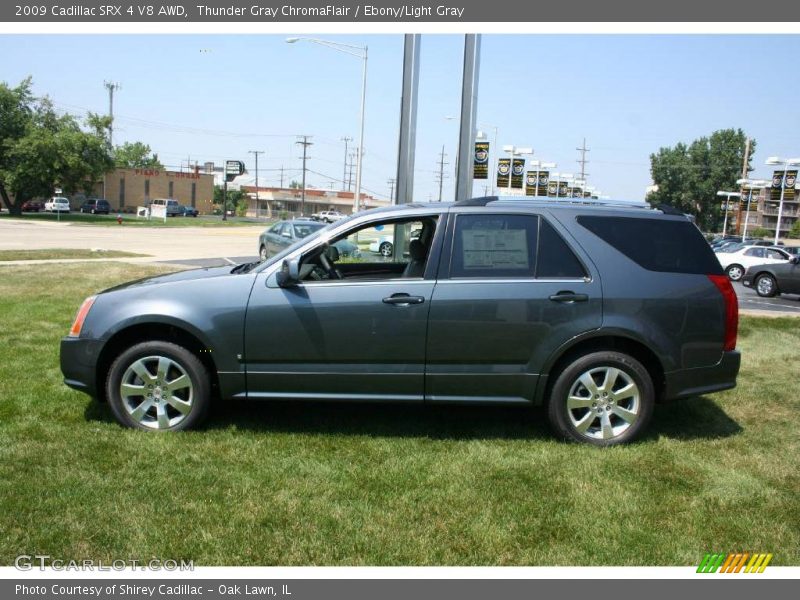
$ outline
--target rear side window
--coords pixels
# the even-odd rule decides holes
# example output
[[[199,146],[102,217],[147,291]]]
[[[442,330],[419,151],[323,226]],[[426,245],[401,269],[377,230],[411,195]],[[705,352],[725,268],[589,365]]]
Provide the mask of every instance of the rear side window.
[[[539,220],[537,216],[490,214],[486,215],[458,215],[454,235],[451,268],[451,277],[464,278],[506,277],[513,278],[525,278],[534,276]]]
[[[698,229],[691,222],[668,219],[594,216],[577,216],[578,223],[644,268],[653,271],[698,274],[721,274],[722,270],[718,260]]]
[[[584,267],[564,240],[546,220],[542,217],[539,232],[539,248],[536,273],[537,278],[565,279],[583,278],[588,277]]]

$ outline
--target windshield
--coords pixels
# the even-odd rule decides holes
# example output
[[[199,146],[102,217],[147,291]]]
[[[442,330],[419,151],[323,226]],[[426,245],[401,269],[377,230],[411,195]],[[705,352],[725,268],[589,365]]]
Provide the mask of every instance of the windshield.
[[[304,223],[300,224],[293,224],[295,237],[299,239],[308,237],[312,233],[317,231],[325,227],[325,225],[321,223]]]

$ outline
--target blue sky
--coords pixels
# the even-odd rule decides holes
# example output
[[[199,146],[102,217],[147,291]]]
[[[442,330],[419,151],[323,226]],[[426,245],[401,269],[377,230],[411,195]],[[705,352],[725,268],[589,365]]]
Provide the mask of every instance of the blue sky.
[[[799,36],[712,35],[483,35],[478,108],[478,122],[499,127],[498,143],[534,147],[535,159],[558,162],[558,171],[577,172],[578,146],[587,139],[589,182],[615,198],[642,199],[649,178],[649,154],[663,146],[691,140],[720,128],[740,127],[757,140],[756,177],[771,172],[763,164],[767,155],[800,156],[800,103],[796,57],[800,56]],[[122,87],[115,97],[115,143],[140,140],[150,145],[168,167],[178,168],[190,161],[241,159],[253,170],[251,150],[265,150],[259,159],[260,184],[278,185],[280,167],[285,169],[285,183],[300,176],[301,151],[295,144],[297,134],[311,135],[310,186],[340,189],[344,155],[343,135],[357,139],[361,77],[360,60],[311,43],[286,44],[284,35],[40,35],[0,35],[1,79],[12,84],[31,74],[36,93],[52,97],[58,109],[78,114],[108,110],[103,80],[116,80]],[[463,35],[422,35],[415,183],[415,197],[422,201],[437,197],[436,171],[439,152],[444,144],[448,163],[443,198],[452,199],[458,123],[444,118],[459,112]],[[363,187],[369,192],[388,196],[388,179],[395,177],[403,42],[402,35],[323,35],[324,39],[369,46],[369,62]]]

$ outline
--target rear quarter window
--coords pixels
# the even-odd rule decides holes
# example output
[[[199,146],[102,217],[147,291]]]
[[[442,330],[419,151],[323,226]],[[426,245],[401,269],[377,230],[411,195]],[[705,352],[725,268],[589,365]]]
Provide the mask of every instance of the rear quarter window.
[[[678,220],[662,218],[642,218],[581,215],[577,219],[578,223],[645,269],[652,271],[695,274],[721,274],[722,270],[718,260],[696,226],[687,220]]]

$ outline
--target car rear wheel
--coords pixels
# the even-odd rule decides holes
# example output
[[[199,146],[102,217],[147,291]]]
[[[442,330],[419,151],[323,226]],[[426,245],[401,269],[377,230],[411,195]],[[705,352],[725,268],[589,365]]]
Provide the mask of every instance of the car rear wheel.
[[[640,362],[628,355],[612,351],[600,351],[579,357],[561,372],[554,383],[548,403],[548,417],[553,430],[565,439],[600,446],[610,446],[632,441],[646,428],[653,411],[655,396],[652,380],[648,372]]]
[[[379,247],[379,251],[380,255],[384,257],[388,257],[392,256],[393,247],[390,242],[382,242]]]
[[[198,425],[203,421],[208,411],[211,390],[208,372],[202,362],[186,348],[169,342],[154,341],[136,344],[119,355],[110,368],[106,384],[106,391],[110,406],[117,420],[125,426],[149,431],[184,430]]]
[[[266,247],[262,245],[259,250],[259,255],[261,260],[264,261],[268,258],[267,251]]]
[[[729,278],[733,281],[738,281],[744,276],[745,270],[742,266],[737,264],[729,265],[726,271]]]
[[[772,275],[764,273],[758,276],[755,281],[755,288],[758,295],[762,297],[774,297],[778,292],[778,288],[775,279]]]

